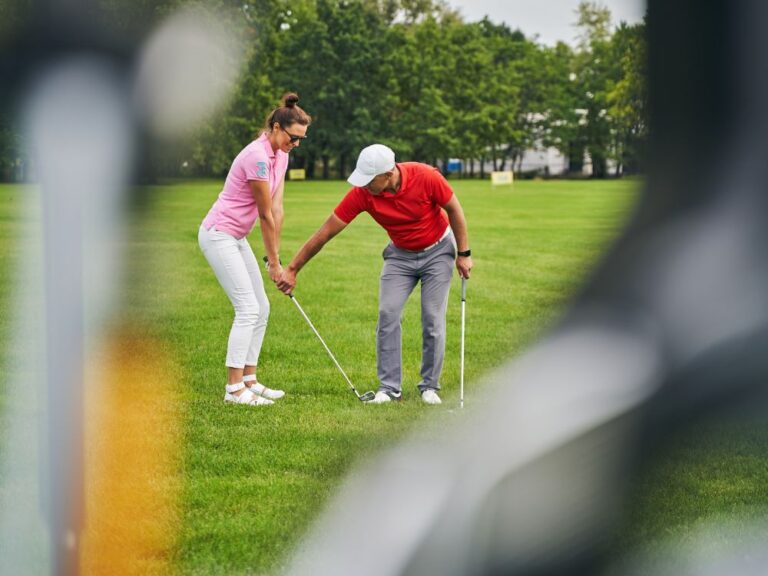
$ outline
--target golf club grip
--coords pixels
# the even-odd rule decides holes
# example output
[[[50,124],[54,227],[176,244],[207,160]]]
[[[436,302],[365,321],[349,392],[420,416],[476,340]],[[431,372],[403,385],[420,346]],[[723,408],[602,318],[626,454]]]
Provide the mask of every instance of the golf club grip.
[[[462,302],[466,301],[466,296],[467,278],[462,277],[461,280],[461,298]]]

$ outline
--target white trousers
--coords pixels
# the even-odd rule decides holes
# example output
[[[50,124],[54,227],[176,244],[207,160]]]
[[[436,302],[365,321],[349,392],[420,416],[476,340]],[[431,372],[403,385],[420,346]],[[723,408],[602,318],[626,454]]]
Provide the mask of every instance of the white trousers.
[[[216,230],[215,226],[208,230],[201,226],[199,230],[198,239],[200,247],[221,285],[234,307],[235,315],[228,341],[226,367],[242,368],[246,365],[253,366],[257,365],[266,330],[270,308],[257,260],[246,238],[237,239],[226,233]]]

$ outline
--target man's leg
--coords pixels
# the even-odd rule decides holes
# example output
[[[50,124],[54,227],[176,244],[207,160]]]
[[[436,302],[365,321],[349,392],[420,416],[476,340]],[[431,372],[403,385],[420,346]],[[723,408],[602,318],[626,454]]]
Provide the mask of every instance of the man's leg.
[[[402,379],[401,330],[401,319],[404,306],[417,281],[417,277],[412,270],[413,266],[406,254],[390,245],[384,251],[384,264],[380,280],[379,313],[376,333],[377,353],[377,371],[380,384],[380,390],[397,394],[401,392]]]
[[[421,392],[427,389],[440,390],[439,380],[443,365],[446,340],[446,314],[449,290],[454,269],[455,249],[450,238],[446,238],[439,246],[429,253],[421,269],[421,307],[423,348],[422,352],[421,381],[418,386]]]

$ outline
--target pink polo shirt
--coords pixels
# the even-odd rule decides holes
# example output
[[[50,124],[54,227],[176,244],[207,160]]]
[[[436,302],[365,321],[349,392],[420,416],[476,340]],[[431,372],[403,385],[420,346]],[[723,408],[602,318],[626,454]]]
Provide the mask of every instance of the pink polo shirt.
[[[273,197],[284,179],[288,164],[288,154],[280,150],[273,151],[265,133],[242,149],[234,160],[227,176],[223,189],[202,223],[203,227],[207,230],[214,226],[219,231],[225,232],[239,239],[249,234],[259,216],[258,209],[249,185],[250,180],[269,182],[270,190]]]

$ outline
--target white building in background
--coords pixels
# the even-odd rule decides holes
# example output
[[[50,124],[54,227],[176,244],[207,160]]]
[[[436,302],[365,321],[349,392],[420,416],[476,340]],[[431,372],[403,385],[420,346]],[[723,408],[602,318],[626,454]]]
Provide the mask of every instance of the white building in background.
[[[568,159],[555,148],[551,147],[544,149],[532,149],[526,150],[520,162],[513,165],[511,160],[507,159],[504,170],[511,170],[517,174],[522,173],[526,174],[537,173],[542,176],[559,176],[565,174],[568,168]],[[483,166],[483,171],[488,176],[494,169],[492,160],[486,160]],[[585,166],[585,174],[591,174],[591,165],[587,159]],[[480,162],[476,160],[475,167],[475,174],[480,173]],[[465,163],[465,168],[469,169],[469,164]],[[498,161],[497,166],[502,165]],[[458,159],[451,162],[458,162]],[[590,170],[587,172],[587,165]]]
[[[509,158],[505,165],[505,170],[513,170],[516,176],[520,174],[533,174],[544,177],[556,177],[568,174],[568,158],[554,147],[526,150],[519,164],[513,166]],[[592,173],[592,163],[588,152],[584,158],[583,168],[581,174],[589,177]],[[486,175],[493,171],[493,161],[486,161],[484,165],[484,171]],[[607,164],[608,173],[613,174],[616,166],[615,161],[608,159]],[[475,174],[479,173],[480,169],[479,161],[475,163]]]
[[[531,176],[554,177],[568,174],[569,161],[567,157],[554,147],[541,147],[541,141],[537,140],[532,147],[525,151],[521,160],[513,164],[509,158],[505,163],[504,170],[511,170],[517,174]],[[592,165],[590,156],[586,151],[583,160],[581,175],[589,177],[592,173]],[[533,125],[540,124],[548,118],[545,114],[537,113],[530,113],[526,120]],[[588,109],[574,109],[575,114],[578,118],[578,124],[582,126],[587,124]],[[492,160],[488,160],[483,165],[483,172],[487,174],[494,170]],[[609,159],[606,166],[608,175],[615,173],[616,163]],[[491,156],[492,151],[489,146],[486,150],[487,157]],[[481,169],[478,162],[475,166],[476,172]],[[599,114],[603,116],[608,112],[602,109]],[[578,176],[578,174],[570,174],[570,176]],[[562,124],[562,120],[555,123]],[[501,163],[497,161],[497,167]]]
[[[556,148],[551,147],[544,149],[532,149],[526,150],[519,165],[512,168],[517,172],[540,172],[544,175],[558,176],[567,172],[568,166],[568,159],[559,151]]]

